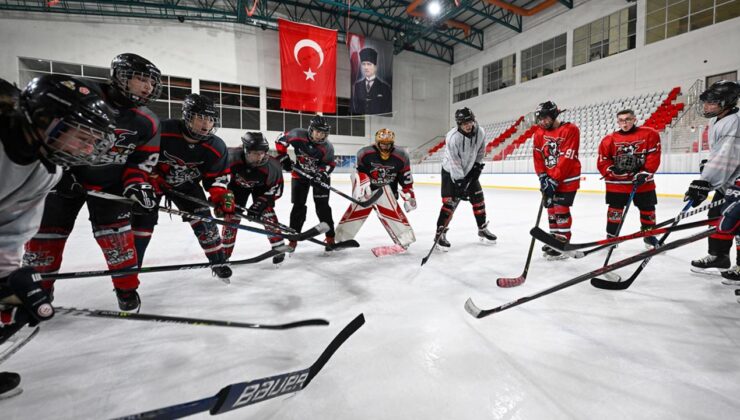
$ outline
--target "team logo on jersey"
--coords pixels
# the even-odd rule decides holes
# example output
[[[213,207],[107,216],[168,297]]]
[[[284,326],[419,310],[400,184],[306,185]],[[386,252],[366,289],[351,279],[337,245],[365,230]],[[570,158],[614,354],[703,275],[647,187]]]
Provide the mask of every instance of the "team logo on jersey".
[[[173,186],[181,185],[181,184],[197,180],[202,176],[199,167],[205,161],[193,162],[188,162],[166,151],[162,151],[163,158],[160,163],[165,164],[168,169],[165,176],[167,183]]]
[[[240,175],[237,175],[235,178],[237,185],[241,186],[241,187],[249,189],[253,189],[257,187],[261,184],[261,181],[257,180],[253,180],[247,179]]]
[[[317,173],[319,170],[319,163],[320,163],[319,159],[306,155],[301,155],[296,158],[300,167],[309,173]]]
[[[385,185],[393,182],[396,178],[396,172],[394,166],[390,165],[385,165],[378,163],[373,162],[370,167],[372,167],[370,172],[371,184],[378,185]]]
[[[554,137],[544,136],[545,143],[541,151],[543,155],[544,163],[547,168],[550,169],[555,167],[561,154],[559,147],[563,139]]]
[[[646,142],[643,140],[633,142],[615,143],[616,151],[617,155],[624,154],[637,155],[641,155],[645,152],[638,152],[640,146]]]
[[[134,152],[137,146],[136,143],[130,143],[139,132],[123,129],[115,129],[116,140],[113,146],[105,153],[107,154],[101,156],[99,160],[100,164],[104,165],[109,164],[125,164],[128,156]]]

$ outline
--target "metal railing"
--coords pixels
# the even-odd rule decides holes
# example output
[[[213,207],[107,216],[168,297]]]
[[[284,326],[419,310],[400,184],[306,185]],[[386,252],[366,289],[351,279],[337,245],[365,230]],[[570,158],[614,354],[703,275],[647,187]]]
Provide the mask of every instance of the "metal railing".
[[[702,139],[708,120],[701,115],[701,108],[699,96],[704,90],[704,82],[699,78],[687,91],[684,97],[685,107],[683,111],[666,130],[663,136],[663,152],[668,154],[673,153],[687,153],[700,152],[706,150],[707,148]]]

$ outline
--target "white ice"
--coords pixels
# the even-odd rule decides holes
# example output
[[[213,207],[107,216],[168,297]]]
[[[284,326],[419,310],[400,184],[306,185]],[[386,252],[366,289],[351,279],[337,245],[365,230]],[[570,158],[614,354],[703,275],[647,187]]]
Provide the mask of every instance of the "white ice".
[[[0,419],[58,418],[81,419],[121,416],[214,395],[222,386],[308,367],[343,326],[362,311],[368,323],[344,344],[310,385],[301,392],[233,411],[221,417],[243,419],[740,419],[740,309],[730,289],[718,280],[689,274],[689,260],[706,254],[705,240],[655,258],[628,291],[603,291],[584,283],[478,321],[462,309],[468,296],[482,307],[492,307],[535,292],[601,266],[604,253],[577,260],[546,262],[537,249],[526,284],[512,289],[497,288],[494,280],[521,274],[539,199],[536,192],[485,189],[486,203],[492,230],[500,238],[495,246],[479,243],[469,203],[461,204],[450,227],[451,252],[434,254],[423,270],[418,266],[431,244],[440,204],[439,186],[418,185],[419,209],[409,215],[418,240],[406,254],[377,259],[369,248],[392,243],[373,215],[357,238],[363,247],[325,256],[321,248],[305,241],[277,271],[269,260],[257,265],[236,267],[230,287],[212,277],[208,270],[141,275],[142,313],[272,323],[324,316],[332,325],[281,331],[263,331],[181,325],[60,315],[43,325],[42,333],[1,367],[22,373],[24,394],[0,403]],[[188,225],[162,214],[145,261],[147,265],[201,262],[204,258]],[[109,278],[58,281],[55,305],[118,310]],[[84,210],[69,241],[62,272],[105,267]],[[600,194],[579,194],[574,207],[574,243],[603,238],[606,207]],[[234,256],[254,256],[268,249],[266,238],[240,231]],[[678,199],[660,198],[658,220],[674,216],[684,204]],[[619,246],[613,260],[644,250],[641,240]],[[291,195],[288,190],[276,209],[281,220],[287,224]],[[348,202],[332,194],[334,219],[338,222]],[[624,233],[639,229],[637,208],[629,213]],[[317,222],[310,199],[307,227]],[[620,271],[626,278],[637,266],[631,266]]]

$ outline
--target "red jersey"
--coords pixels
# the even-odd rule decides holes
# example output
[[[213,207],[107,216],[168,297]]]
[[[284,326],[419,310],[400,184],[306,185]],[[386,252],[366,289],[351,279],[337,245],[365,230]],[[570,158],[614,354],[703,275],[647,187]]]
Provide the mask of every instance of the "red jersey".
[[[630,193],[633,185],[633,178],[636,172],[646,172],[650,174],[646,183],[638,187],[636,191],[638,193],[655,190],[654,174],[659,168],[661,159],[660,136],[654,129],[646,127],[635,127],[628,132],[617,131],[606,136],[600,143],[597,165],[599,171],[605,178],[607,192]],[[608,170],[614,163],[614,157],[623,154],[632,154],[637,156],[641,165],[638,171],[621,175],[617,175]]]
[[[533,149],[535,171],[539,175],[546,174],[559,183],[556,192],[570,192],[577,191],[580,185],[581,164],[578,157],[580,142],[580,131],[575,124],[564,122],[557,128],[546,130],[540,127],[535,131]]]

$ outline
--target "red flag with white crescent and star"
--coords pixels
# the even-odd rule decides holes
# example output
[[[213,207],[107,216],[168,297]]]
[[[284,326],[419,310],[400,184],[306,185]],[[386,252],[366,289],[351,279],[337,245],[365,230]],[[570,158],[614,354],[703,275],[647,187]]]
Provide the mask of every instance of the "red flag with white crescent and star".
[[[281,78],[281,108],[290,110],[332,113],[336,112],[336,65],[337,31],[306,24],[301,24],[285,20],[278,19],[280,46]]]

